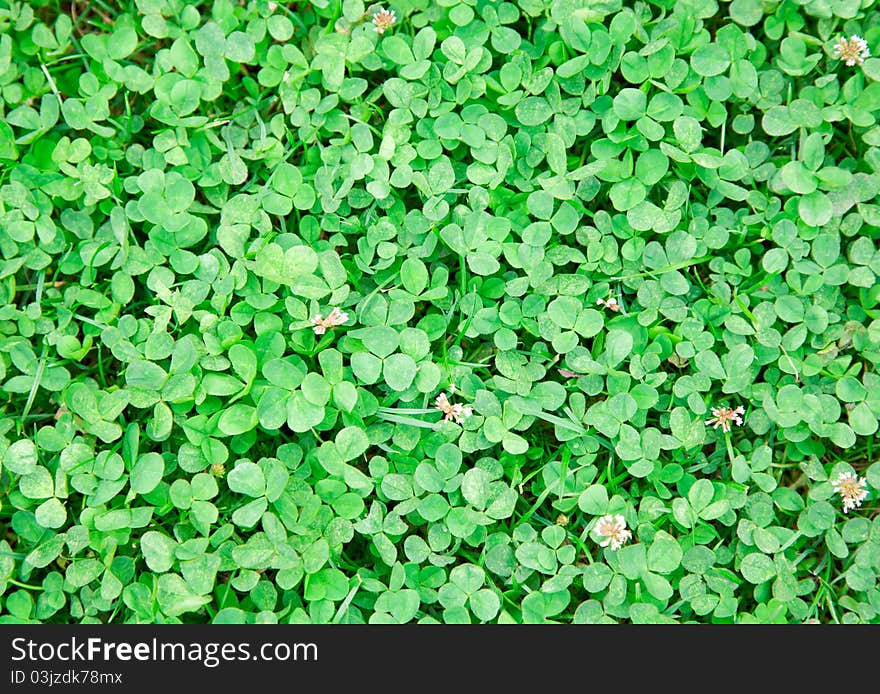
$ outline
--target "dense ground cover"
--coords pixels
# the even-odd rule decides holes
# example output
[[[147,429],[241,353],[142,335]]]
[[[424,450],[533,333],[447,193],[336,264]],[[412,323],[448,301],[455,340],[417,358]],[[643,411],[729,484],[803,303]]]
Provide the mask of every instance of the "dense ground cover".
[[[141,0],[33,1],[0,5],[0,620],[53,622],[609,622],[880,622],[880,467],[874,442],[880,416],[880,206],[880,58],[880,15],[872,0],[408,0],[369,7],[359,0],[302,2]]]

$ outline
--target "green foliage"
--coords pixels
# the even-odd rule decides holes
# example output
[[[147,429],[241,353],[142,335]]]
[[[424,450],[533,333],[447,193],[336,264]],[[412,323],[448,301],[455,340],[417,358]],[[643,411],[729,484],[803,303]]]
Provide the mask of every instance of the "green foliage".
[[[880,622],[880,471],[875,443],[880,415],[880,123],[880,58],[849,66],[833,52],[839,36],[859,35],[880,55],[880,15],[871,0],[518,0],[397,0],[394,23],[380,32],[362,0],[314,0],[310,3],[157,0],[15,1],[0,7],[0,520],[0,621],[13,622]],[[854,472],[858,504],[844,508],[839,487]]]

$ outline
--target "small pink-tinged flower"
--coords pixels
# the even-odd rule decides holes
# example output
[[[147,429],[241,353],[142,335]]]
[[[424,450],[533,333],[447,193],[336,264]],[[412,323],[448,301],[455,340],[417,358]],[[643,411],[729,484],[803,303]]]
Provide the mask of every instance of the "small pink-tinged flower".
[[[598,298],[596,304],[601,305],[610,310],[616,312],[620,312],[621,308],[617,301],[615,297],[611,297],[607,299]]]
[[[865,478],[861,478],[850,472],[845,472],[840,474],[836,480],[832,481],[832,485],[837,493],[839,493],[843,502],[843,509],[845,513],[852,509],[861,506],[862,501],[866,498],[868,492],[866,488],[867,482]]]
[[[314,331],[316,335],[321,335],[325,333],[327,329],[341,325],[348,321],[349,317],[348,313],[340,310],[338,307],[334,307],[325,319],[320,313],[311,320],[314,327]]]
[[[599,518],[595,526],[595,533],[604,539],[599,543],[601,547],[609,547],[613,551],[618,549],[631,539],[632,535],[631,531],[627,529],[624,517],[620,514],[606,515]]]
[[[847,66],[862,65],[864,61],[870,54],[867,43],[864,39],[856,35],[852,35],[848,40],[843,36],[840,37],[834,47],[834,53],[837,58],[844,61]]]
[[[446,394],[442,392],[435,400],[435,407],[444,413],[444,420],[448,421],[451,420],[459,424],[463,422],[465,418],[470,417],[473,413],[473,408],[468,405],[463,405],[459,403],[450,403]]]
[[[383,34],[387,30],[391,28],[396,22],[396,16],[394,10],[381,9],[372,15],[372,22],[374,26],[374,30],[379,34]]]
[[[435,400],[435,406],[443,412],[448,415],[452,412],[452,405],[449,401],[447,396],[445,392],[438,395]]]
[[[710,409],[713,417],[705,421],[705,425],[713,425],[713,429],[717,429],[720,426],[724,432],[730,432],[732,423],[740,427],[743,423],[742,415],[745,413],[744,407],[740,406],[735,409],[731,409],[727,407],[714,407]]]
[[[272,1],[271,0],[268,4],[268,6],[269,10],[274,12],[277,9],[278,5],[276,2]]]

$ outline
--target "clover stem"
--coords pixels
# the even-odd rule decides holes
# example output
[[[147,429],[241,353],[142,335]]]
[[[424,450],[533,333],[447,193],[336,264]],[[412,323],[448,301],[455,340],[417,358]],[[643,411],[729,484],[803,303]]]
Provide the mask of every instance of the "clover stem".
[[[8,578],[7,581],[11,584],[24,589],[33,590],[43,591],[45,589],[41,586],[37,586],[20,582],[12,578]]]
[[[734,463],[735,455],[732,444],[730,432],[725,432],[725,441],[728,454],[731,465]]]

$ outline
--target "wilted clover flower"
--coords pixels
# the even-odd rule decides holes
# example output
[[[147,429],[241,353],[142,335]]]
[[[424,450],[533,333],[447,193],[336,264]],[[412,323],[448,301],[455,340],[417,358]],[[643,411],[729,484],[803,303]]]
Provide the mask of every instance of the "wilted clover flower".
[[[852,509],[861,506],[862,501],[866,498],[868,492],[866,488],[867,482],[865,478],[861,478],[851,472],[845,472],[840,474],[836,480],[832,481],[832,485],[837,493],[839,493],[843,502],[843,509],[845,513]]]
[[[610,310],[616,312],[620,312],[621,308],[617,301],[613,296],[607,299],[597,298],[597,305],[601,305]]]
[[[740,427],[743,423],[742,416],[745,412],[744,407],[740,406],[735,409],[731,409],[727,407],[714,407],[710,409],[713,417],[705,421],[705,425],[713,425],[713,429],[717,429],[720,426],[724,432],[730,432],[732,423]]]
[[[465,418],[470,417],[473,413],[473,408],[467,405],[463,405],[459,403],[450,403],[446,393],[441,393],[435,400],[435,406],[444,413],[444,420],[452,420],[457,423],[461,424]]]
[[[348,321],[349,317],[348,313],[340,310],[338,307],[334,307],[325,319],[320,313],[312,319],[313,328],[316,335],[321,335],[325,333],[327,329],[341,325]]]
[[[382,34],[393,26],[396,21],[396,16],[394,10],[388,10],[383,8],[372,15],[372,22],[374,25],[374,29],[378,34]]]
[[[601,547],[606,547],[610,546],[610,550],[617,550],[632,538],[632,533],[626,526],[626,522],[622,514],[617,514],[613,515],[606,515],[599,518],[596,524],[595,529],[596,534],[604,539],[599,543]]]
[[[866,41],[857,35],[853,35],[848,39],[841,35],[834,47],[835,56],[839,59],[845,61],[847,66],[862,65],[865,58],[870,57],[870,53]]]

